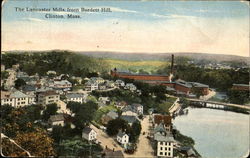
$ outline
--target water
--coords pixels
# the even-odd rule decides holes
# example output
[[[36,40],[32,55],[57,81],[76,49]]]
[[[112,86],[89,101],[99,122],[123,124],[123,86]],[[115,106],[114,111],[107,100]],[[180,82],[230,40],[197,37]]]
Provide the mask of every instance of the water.
[[[195,142],[195,148],[203,157],[208,158],[239,158],[243,156],[248,152],[250,141],[249,134],[250,136],[249,127],[249,115],[220,110],[211,109],[205,108],[188,108],[189,112],[188,115],[184,115],[176,117],[173,123],[180,132],[185,135],[193,138]]]

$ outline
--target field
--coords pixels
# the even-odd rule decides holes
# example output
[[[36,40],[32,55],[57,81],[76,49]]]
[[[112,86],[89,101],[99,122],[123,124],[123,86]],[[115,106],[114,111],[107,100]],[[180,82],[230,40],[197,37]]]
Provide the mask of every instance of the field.
[[[115,67],[119,70],[129,70],[133,72],[139,72],[139,70],[141,70],[145,71],[149,73],[152,73],[160,68],[164,67],[170,64],[169,62],[161,61],[152,60],[142,61],[131,61],[115,59],[103,59],[112,67],[110,68],[115,68]]]

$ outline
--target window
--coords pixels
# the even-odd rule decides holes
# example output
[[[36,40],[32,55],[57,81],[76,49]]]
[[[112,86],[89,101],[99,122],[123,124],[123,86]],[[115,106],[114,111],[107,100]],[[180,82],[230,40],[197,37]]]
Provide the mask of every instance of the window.
[[[160,155],[163,155],[163,152],[160,152]]]
[[[160,145],[163,145],[163,142],[160,142]]]
[[[168,150],[166,146],[165,150]]]
[[[169,152],[171,149],[172,148],[169,148]]]
[[[170,152],[169,151],[168,156],[170,156]]]
[[[164,149],[162,148],[161,146],[160,150]]]

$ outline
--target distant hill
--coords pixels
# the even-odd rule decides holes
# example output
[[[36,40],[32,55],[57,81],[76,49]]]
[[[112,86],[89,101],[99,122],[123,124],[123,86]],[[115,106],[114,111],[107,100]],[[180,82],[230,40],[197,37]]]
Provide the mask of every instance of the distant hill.
[[[97,52],[93,51],[73,51],[67,50],[70,52],[72,52],[98,58],[117,59],[121,60],[136,61],[143,61],[147,60],[154,61],[170,61],[171,57],[172,53],[173,54],[177,57],[187,57],[194,60],[207,60],[219,62],[226,61],[232,61],[250,63],[249,57],[245,57],[234,55],[225,55],[217,54],[199,53],[195,53],[177,52],[173,53],[169,52],[163,53],[134,53],[128,52],[130,53],[123,52],[119,52],[101,51]],[[48,51],[9,51],[11,52],[19,53],[28,52],[32,53],[37,52],[50,52]],[[59,52],[65,50],[55,50]],[[4,51],[7,52],[9,52],[8,51]]]
[[[211,60],[219,62],[224,61],[232,61],[245,62],[249,62],[249,58],[247,57],[238,56],[234,55],[222,55],[218,54],[198,53],[130,53],[112,52],[75,52],[82,54],[94,57],[105,58],[109,58],[116,59],[133,61],[148,60],[158,60],[160,61],[169,60],[171,59],[171,55],[174,54],[176,58],[177,57],[187,57],[196,60]]]

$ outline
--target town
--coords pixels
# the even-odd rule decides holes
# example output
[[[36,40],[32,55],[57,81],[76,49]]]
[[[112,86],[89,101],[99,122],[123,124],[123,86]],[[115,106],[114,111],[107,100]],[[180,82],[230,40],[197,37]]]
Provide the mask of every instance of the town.
[[[202,157],[194,148],[194,141],[190,138],[181,134],[172,122],[175,116],[182,113],[188,102],[198,99],[199,102],[207,100],[214,96],[214,91],[207,85],[202,83],[185,81],[181,79],[174,79],[174,55],[172,55],[170,74],[164,75],[137,74],[129,72],[120,71],[116,68],[111,69],[106,80],[96,74],[92,76],[84,78],[67,74],[61,74],[53,70],[48,70],[44,76],[38,74],[30,75],[21,70],[21,66],[17,63],[7,68],[1,63],[1,77],[3,72],[5,78],[1,80],[1,114],[5,123],[2,130],[1,136],[5,142],[6,147],[3,148],[3,154],[7,156],[49,156],[53,155],[62,156],[82,156],[105,157],[184,157]],[[25,141],[39,141],[43,141],[42,138],[33,138],[29,134],[39,132],[50,141],[44,142],[46,146],[44,150],[49,151],[44,153],[36,149],[29,151],[25,146]],[[249,91],[249,85],[243,84],[234,84],[231,89]],[[17,122],[7,121],[14,118]],[[8,145],[12,146],[11,150]]]

